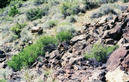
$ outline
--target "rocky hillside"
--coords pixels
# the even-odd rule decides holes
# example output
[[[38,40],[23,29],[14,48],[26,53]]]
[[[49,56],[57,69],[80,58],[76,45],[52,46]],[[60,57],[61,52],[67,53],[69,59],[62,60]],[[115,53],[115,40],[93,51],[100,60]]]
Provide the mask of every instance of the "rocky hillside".
[[[97,0],[89,1],[85,0],[75,1],[63,1],[57,0],[53,1],[41,0],[25,0],[21,1],[19,0],[7,2],[8,6],[4,5],[0,12],[0,73],[0,82],[128,82],[129,80],[129,54],[128,56],[129,42],[128,44],[129,39],[128,35],[129,29],[129,6],[128,0],[120,0],[122,1],[116,0],[101,0],[95,1]]]

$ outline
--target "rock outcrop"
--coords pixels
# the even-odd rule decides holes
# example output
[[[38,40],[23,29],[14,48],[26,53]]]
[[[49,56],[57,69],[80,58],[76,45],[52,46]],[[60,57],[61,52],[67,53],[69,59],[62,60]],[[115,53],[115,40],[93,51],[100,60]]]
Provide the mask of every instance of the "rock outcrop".
[[[69,42],[64,42],[59,44],[57,48],[54,47],[56,46],[51,45],[46,48],[46,51],[47,51],[47,48],[52,48],[52,50],[47,52],[46,54],[45,57],[39,57],[40,61],[36,61],[31,67],[33,70],[34,71],[39,72],[37,73],[41,72],[41,74],[36,74],[43,77],[42,78],[46,81],[46,78],[50,78],[51,77],[58,80],[60,82],[128,82],[129,80],[129,44],[128,46],[129,40],[129,34],[128,36],[129,30],[129,14],[127,11],[120,16],[116,16],[113,20],[108,22],[104,20],[105,21],[101,21],[94,24],[85,24],[85,29],[81,30],[82,31],[77,32],[76,36],[72,38]],[[96,60],[86,60],[84,56],[85,52],[89,52],[93,44],[98,42],[104,44],[108,46],[117,45],[119,45],[119,48],[114,51],[114,52],[110,54],[106,64],[101,62],[97,62]],[[43,73],[42,69],[52,69],[54,70],[51,76],[42,76],[44,72]],[[31,30],[32,33],[36,33],[41,31],[40,28],[36,28]],[[0,58],[2,57],[3,59],[4,55],[1,55],[2,54],[4,54],[4,52],[0,51]],[[15,78],[17,74],[18,73],[13,74],[12,72],[12,76],[11,79]]]

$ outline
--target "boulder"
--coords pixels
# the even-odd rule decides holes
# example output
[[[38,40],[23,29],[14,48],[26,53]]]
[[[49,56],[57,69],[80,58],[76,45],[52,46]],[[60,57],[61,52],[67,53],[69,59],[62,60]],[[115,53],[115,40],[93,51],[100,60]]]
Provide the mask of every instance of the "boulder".
[[[124,60],[123,60],[121,64],[123,66],[121,67],[125,69],[124,70],[129,72],[129,56],[128,54]]]
[[[117,68],[113,71],[112,72],[108,72],[105,77],[106,77],[106,82],[128,82],[129,80],[129,75],[120,69],[120,67]]]
[[[44,30],[40,27],[34,27],[31,29],[31,33],[38,33],[43,31]]]
[[[71,43],[73,43],[73,44],[79,41],[86,39],[86,37],[90,37],[85,34],[83,34],[81,35],[76,36],[71,39]]]
[[[119,48],[112,53],[109,58],[107,62],[107,69],[108,71],[112,71],[116,69],[121,63],[128,53],[128,49],[127,51],[126,49],[122,47],[120,48]]]

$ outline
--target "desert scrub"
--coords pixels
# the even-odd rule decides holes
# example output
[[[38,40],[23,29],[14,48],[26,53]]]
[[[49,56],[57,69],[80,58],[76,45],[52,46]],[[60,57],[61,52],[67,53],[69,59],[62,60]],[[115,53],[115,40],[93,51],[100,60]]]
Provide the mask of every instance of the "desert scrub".
[[[13,56],[11,60],[8,61],[8,66],[12,68],[16,71],[22,69],[24,67],[28,67],[32,65],[38,57],[40,54],[41,56],[45,55],[46,49],[45,49],[46,47],[51,45],[52,44],[56,46],[57,46],[59,42],[70,40],[72,37],[72,33],[69,31],[64,31],[59,33],[55,36],[57,37],[51,36],[44,36],[40,37],[40,39],[36,41],[37,42],[24,48],[21,52],[16,55]],[[48,48],[47,50],[49,51]]]
[[[23,0],[10,0],[9,6],[14,6],[14,5],[18,7],[19,9],[22,5],[23,2],[24,4]]]
[[[30,9],[29,11],[27,11],[26,15],[27,19],[31,21],[42,18],[42,16],[45,16],[48,12],[49,8],[47,7],[43,8],[45,9],[37,8]]]
[[[52,20],[51,20],[47,22],[49,28],[51,28],[57,25],[58,21]]]
[[[62,32],[58,32],[56,35],[56,36],[60,43],[61,42],[70,40],[73,36],[72,37],[72,32],[68,31],[60,31]]]
[[[60,5],[60,10],[62,14],[66,17],[67,16],[78,14],[80,11],[79,5],[76,4],[78,3],[75,3],[65,2]]]
[[[86,59],[94,59],[98,61],[99,62],[101,62],[105,63],[107,59],[108,56],[117,48],[119,47],[117,46],[104,46],[100,44],[94,44],[90,52],[85,54],[86,55],[84,55]]]
[[[47,3],[49,1],[45,0],[34,0],[34,5],[40,5],[44,3]]]
[[[17,24],[11,27],[10,30],[19,37],[20,37],[20,33],[22,30],[26,25],[26,23],[22,24],[17,23]]]
[[[10,33],[6,42],[12,42],[18,39],[19,37],[19,36],[13,33]]]
[[[129,0],[119,0],[122,1],[124,3],[125,3],[129,2]]]
[[[103,6],[96,12],[91,15],[91,18],[97,18],[110,14],[114,15],[118,15],[118,14],[114,9],[109,7],[108,5],[105,5]]]
[[[99,3],[95,2],[96,1],[84,0],[83,3],[85,6],[85,10],[88,10],[99,7]]]
[[[55,37],[49,36],[44,36],[40,38],[36,43],[29,46],[28,46],[21,51],[21,52],[16,55],[15,54],[9,62],[8,60],[8,66],[12,68],[16,71],[22,69],[24,67],[28,67],[32,65],[35,61],[39,55],[44,55],[45,54],[44,47],[50,44],[57,44],[57,41]]]
[[[8,82],[4,79],[0,79],[0,82]]]
[[[20,13],[20,12],[17,7],[18,6],[11,6],[10,11],[9,9],[8,15],[14,17],[15,15]]]

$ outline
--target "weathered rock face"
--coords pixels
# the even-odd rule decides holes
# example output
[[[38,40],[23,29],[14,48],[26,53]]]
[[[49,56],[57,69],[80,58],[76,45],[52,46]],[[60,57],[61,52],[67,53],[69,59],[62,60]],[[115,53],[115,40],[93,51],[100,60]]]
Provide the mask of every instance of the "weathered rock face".
[[[107,62],[107,70],[112,71],[116,69],[122,62],[128,54],[128,50],[127,50],[123,48],[118,48],[117,50],[112,53]]]
[[[129,80],[129,75],[120,69],[120,67],[117,67],[114,71],[110,72],[109,71],[106,75],[106,78],[107,82],[128,82]]]
[[[129,74],[128,76],[129,70],[129,56],[128,49],[124,48],[126,47],[122,47],[120,48],[119,48],[115,51],[112,53],[107,62],[107,69],[108,71],[106,75],[106,80],[109,82],[125,82],[129,81]]]

